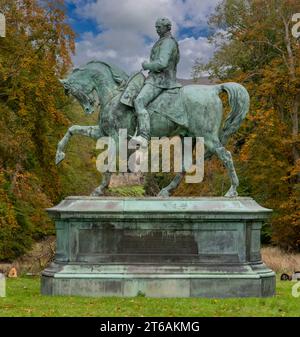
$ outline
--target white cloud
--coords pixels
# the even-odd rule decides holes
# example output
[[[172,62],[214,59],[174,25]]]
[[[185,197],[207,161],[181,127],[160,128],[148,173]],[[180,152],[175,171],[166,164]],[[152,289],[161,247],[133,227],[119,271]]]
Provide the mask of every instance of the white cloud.
[[[95,21],[101,31],[98,35],[88,32],[82,35],[80,40],[76,45],[76,54],[74,58],[74,62],[76,66],[81,65],[93,59],[98,59],[116,64],[129,73],[140,69],[142,61],[149,58],[151,45],[146,43],[146,38],[153,40],[157,39],[154,25],[157,18],[163,16],[169,17],[173,23],[173,34],[176,36],[180,46],[181,60],[178,69],[178,77],[183,78],[189,78],[190,76],[193,64],[196,58],[201,57],[206,60],[213,54],[212,46],[208,44],[207,39],[203,37],[196,38],[192,37],[186,38],[181,38],[176,35],[180,28],[204,28],[206,25],[207,17],[212,11],[219,0],[138,0],[110,0],[82,1],[78,2],[71,0],[67,0],[77,5],[77,14],[81,17]]]
[[[137,0],[97,0],[96,2],[87,4],[83,7],[78,9],[77,13],[86,18],[95,20],[99,26],[105,29],[109,29],[126,31],[137,32],[155,38],[156,34],[154,28],[154,23],[158,16],[168,16],[175,22],[182,22],[184,13],[182,10],[182,0]]]
[[[181,60],[178,66],[178,70],[177,74],[178,78],[191,78],[191,74],[192,68],[196,59],[198,58],[204,61],[208,61],[213,54],[214,48],[210,43],[209,45],[207,38],[201,37],[197,39],[193,37],[189,38],[186,38],[182,40],[178,41],[181,55]]]
[[[130,32],[120,32],[115,30],[111,30],[94,36],[92,33],[85,33],[81,41],[76,43],[76,54],[74,58],[74,62],[76,66],[82,65],[91,60],[100,60],[116,64],[129,74],[135,71],[140,70],[142,61],[145,60],[150,52],[150,46],[146,46],[143,38],[138,33]]]

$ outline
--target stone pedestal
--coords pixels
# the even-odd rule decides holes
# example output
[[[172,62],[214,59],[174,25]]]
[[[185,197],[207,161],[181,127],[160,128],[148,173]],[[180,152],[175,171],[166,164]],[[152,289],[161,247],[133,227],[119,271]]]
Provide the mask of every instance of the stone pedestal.
[[[262,263],[260,252],[260,233],[262,224],[271,211],[260,206],[250,198],[129,198],[68,197],[58,205],[48,210],[49,215],[55,219],[57,238],[57,249],[54,263],[42,272],[42,294],[49,295],[120,296],[136,296],[140,294],[153,297],[254,297],[273,296],[275,292],[275,274]]]

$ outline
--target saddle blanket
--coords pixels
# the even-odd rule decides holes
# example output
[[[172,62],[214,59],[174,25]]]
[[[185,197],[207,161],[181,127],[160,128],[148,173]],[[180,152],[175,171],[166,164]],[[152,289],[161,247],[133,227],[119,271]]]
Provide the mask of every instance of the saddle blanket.
[[[187,112],[184,105],[183,88],[176,88],[172,89],[165,90],[154,100],[146,107],[150,115],[154,113],[162,114],[177,124],[181,126],[188,127],[188,121]],[[123,93],[121,97],[120,102],[128,106],[132,107],[134,106],[133,102],[144,85],[145,79],[144,75],[140,72],[130,77],[127,83]]]
[[[165,116],[177,124],[181,126],[188,127],[188,119],[187,114],[184,103],[183,94],[182,96],[183,88],[174,88],[176,89],[171,89],[163,91],[154,101],[150,103],[147,109],[149,111],[150,115],[154,112]]]

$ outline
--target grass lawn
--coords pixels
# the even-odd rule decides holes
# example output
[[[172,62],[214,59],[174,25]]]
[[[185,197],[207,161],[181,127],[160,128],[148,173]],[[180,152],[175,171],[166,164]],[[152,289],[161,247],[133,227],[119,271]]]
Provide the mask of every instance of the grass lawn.
[[[277,280],[277,295],[273,298],[218,299],[202,299],[198,298],[178,299],[158,299],[141,297],[129,298],[97,298],[75,297],[49,297],[40,295],[40,281],[39,277],[22,277],[14,279],[7,279],[7,297],[0,299],[0,316],[77,316],[94,316],[98,317],[107,316],[182,316],[192,316],[196,317],[209,316],[300,316],[300,297],[294,298],[291,293],[294,282],[284,281]]]

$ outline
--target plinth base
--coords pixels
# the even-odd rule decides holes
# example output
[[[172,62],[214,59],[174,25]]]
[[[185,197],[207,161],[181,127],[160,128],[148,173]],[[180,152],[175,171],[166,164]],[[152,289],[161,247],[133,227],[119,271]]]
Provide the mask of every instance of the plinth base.
[[[57,233],[57,251],[55,261],[42,273],[42,294],[49,295],[116,296],[130,297],[140,295],[152,297],[211,297],[215,298],[236,297],[258,297],[273,296],[275,292],[275,274],[262,263],[260,255],[260,231],[262,222],[271,211],[261,207],[252,198],[161,198],[119,198],[69,197],[47,212],[55,218]]]

